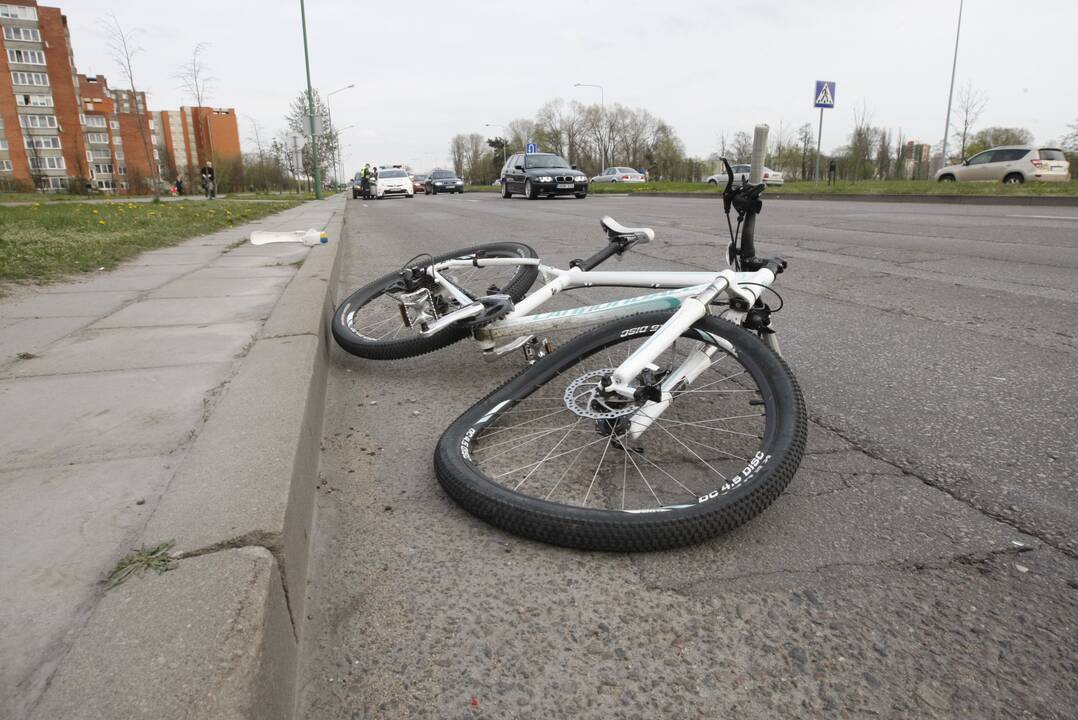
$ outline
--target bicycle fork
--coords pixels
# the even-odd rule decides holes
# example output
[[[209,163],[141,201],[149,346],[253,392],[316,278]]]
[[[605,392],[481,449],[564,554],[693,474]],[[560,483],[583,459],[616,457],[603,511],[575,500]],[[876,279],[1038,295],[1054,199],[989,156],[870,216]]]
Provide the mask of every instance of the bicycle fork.
[[[680,337],[697,322],[708,314],[708,304],[724,291],[742,297],[752,305],[756,298],[752,292],[740,287],[731,270],[723,270],[699,295],[685,299],[680,307],[666,323],[614,370],[604,391],[635,400],[640,388],[629,384],[647,370],[656,371],[655,361]],[[664,378],[658,388],[658,399],[648,399],[630,418],[629,437],[636,440],[668,408],[673,399],[672,393],[679,385],[690,384],[710,367],[713,357],[721,347],[732,351],[732,346],[721,338],[712,336],[712,340],[717,344],[702,350],[694,349],[679,366]]]

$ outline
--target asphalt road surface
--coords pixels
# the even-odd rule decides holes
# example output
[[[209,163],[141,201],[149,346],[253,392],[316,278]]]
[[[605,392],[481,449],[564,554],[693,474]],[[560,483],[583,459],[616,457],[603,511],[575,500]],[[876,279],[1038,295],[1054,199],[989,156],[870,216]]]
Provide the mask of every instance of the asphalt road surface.
[[[777,284],[787,306],[774,318],[786,356],[803,386],[811,418],[808,453],[788,490],[763,514],[733,533],[689,549],[640,555],[585,553],[540,545],[497,531],[459,509],[438,487],[432,468],[433,448],[442,430],[471,404],[524,365],[516,354],[488,364],[468,342],[419,358],[388,363],[367,362],[334,349],[301,686],[301,716],[308,718],[775,718],[780,717],[1071,718],[1078,703],[1078,458],[1074,418],[1078,407],[1078,210],[766,200],[756,239],[761,254],[786,256],[791,266]],[[416,256],[494,240],[525,241],[559,267],[602,246],[601,215],[655,228],[658,239],[625,259],[619,269],[719,269],[727,236],[719,202],[693,199],[613,197],[538,201],[469,194],[349,204],[341,295]],[[572,297],[575,302],[601,300],[598,291]]]

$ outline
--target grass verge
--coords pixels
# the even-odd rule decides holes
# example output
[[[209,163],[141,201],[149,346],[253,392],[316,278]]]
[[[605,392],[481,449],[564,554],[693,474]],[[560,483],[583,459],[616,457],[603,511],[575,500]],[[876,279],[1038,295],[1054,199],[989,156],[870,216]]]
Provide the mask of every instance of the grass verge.
[[[71,273],[109,269],[142,251],[174,245],[189,238],[229,228],[298,205],[304,196],[293,195],[275,198],[271,201],[225,200],[216,201],[144,203],[114,202],[99,204],[73,203],[48,203],[14,207],[0,207],[0,282],[49,282]]]

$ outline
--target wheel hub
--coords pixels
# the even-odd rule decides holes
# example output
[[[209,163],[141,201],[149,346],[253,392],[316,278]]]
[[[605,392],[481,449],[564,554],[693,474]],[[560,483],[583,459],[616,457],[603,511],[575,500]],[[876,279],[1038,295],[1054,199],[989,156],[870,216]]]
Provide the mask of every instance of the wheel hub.
[[[570,383],[564,394],[564,401],[568,409],[578,416],[598,420],[609,420],[630,415],[637,411],[641,404],[631,400],[619,397],[615,398],[607,397],[603,392],[601,381],[612,374],[616,368],[603,368],[586,373]]]

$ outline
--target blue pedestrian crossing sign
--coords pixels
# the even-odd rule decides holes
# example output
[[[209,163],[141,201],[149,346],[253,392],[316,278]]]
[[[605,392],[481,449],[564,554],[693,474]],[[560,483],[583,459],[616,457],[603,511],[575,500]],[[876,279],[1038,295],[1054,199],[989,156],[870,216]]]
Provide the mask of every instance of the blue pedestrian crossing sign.
[[[820,108],[833,108],[835,103],[835,87],[836,83],[832,81],[816,81],[815,98],[815,107]]]
[[[526,153],[531,154],[538,152],[538,148],[537,144],[533,143],[528,143],[526,147]]]

